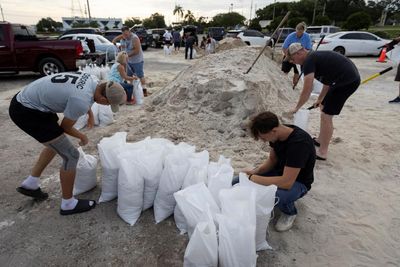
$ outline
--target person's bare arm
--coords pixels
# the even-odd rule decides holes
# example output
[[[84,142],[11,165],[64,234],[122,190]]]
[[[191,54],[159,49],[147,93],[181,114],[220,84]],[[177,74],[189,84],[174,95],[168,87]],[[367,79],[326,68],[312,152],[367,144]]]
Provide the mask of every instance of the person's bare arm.
[[[266,185],[266,186],[274,184],[275,185],[279,188],[289,190],[293,185],[296,180],[297,177],[300,172],[301,168],[296,168],[285,166],[284,168],[283,175],[281,176],[274,176],[268,177],[260,176],[255,174],[251,176],[250,180],[261,185]]]
[[[112,40],[112,42],[115,46],[116,44],[116,42],[121,41],[119,40],[123,39],[123,35],[121,34],[117,36]]]
[[[132,81],[137,79],[136,76],[128,76],[123,65],[120,64],[117,69],[118,69],[119,72],[122,78],[127,81]]]
[[[277,163],[277,159],[276,154],[272,148],[269,154],[269,155],[269,156],[260,166],[254,169],[250,170],[244,170],[245,173],[249,175],[252,174],[260,174],[265,173],[272,170]]]
[[[79,145],[83,146],[87,144],[88,143],[88,139],[86,135],[80,132],[80,131],[73,127],[76,121],[74,120],[69,119],[65,117],[64,117],[60,125],[63,129],[65,133],[76,138],[80,139]]]

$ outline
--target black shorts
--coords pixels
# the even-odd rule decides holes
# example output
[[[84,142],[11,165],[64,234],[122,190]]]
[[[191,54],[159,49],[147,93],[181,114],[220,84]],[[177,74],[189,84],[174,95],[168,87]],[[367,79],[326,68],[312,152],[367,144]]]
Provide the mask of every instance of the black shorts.
[[[176,47],[180,47],[180,43],[181,44],[178,40],[177,42],[174,42],[174,46]]]
[[[167,45],[171,45],[171,41],[170,40],[166,40],[163,42]]]
[[[17,101],[16,94],[11,101],[9,109],[9,113],[10,117],[15,124],[21,129],[41,143],[45,143],[50,141],[58,137],[64,133],[64,130],[59,126],[58,122],[58,118],[57,114],[48,112],[44,112],[26,107]]]
[[[326,114],[331,115],[339,115],[346,101],[356,90],[359,86],[360,84],[360,80],[356,81],[346,85],[335,87],[337,86],[331,86],[322,102],[323,107],[324,106],[322,111]]]
[[[400,64],[399,62],[397,69],[397,73],[395,77],[395,81],[400,81]]]
[[[299,74],[298,70],[296,65],[287,61],[284,60],[282,63],[282,65],[281,70],[285,73],[289,73],[293,67],[294,70],[294,73],[297,74]]]

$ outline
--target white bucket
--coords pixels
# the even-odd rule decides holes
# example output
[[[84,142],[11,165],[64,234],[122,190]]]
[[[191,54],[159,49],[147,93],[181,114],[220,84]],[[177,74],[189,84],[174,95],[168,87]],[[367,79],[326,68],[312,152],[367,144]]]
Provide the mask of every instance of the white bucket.
[[[309,110],[303,109],[299,109],[294,115],[294,125],[295,125],[301,128],[307,132],[308,126]]]

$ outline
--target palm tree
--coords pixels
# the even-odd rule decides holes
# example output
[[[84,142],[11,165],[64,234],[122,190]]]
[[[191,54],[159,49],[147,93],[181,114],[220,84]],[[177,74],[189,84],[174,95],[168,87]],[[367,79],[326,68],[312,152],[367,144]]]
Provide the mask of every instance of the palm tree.
[[[195,21],[195,17],[193,13],[189,10],[187,10],[186,15],[185,13],[184,19],[187,24],[193,24]]]
[[[173,12],[173,15],[177,15],[179,17],[177,18],[182,18],[184,13],[184,11],[182,7],[182,6],[179,5],[175,5]]]

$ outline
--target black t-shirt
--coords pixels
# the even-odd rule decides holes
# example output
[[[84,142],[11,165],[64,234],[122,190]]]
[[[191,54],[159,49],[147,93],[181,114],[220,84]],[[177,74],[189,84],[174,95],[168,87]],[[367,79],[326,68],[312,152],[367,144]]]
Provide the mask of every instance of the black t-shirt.
[[[308,56],[307,56],[303,65],[304,76],[314,72],[315,79],[326,85],[334,86],[341,86],[349,84],[361,79],[358,71],[356,67],[352,61],[346,57],[336,52],[332,51],[316,51],[314,52],[310,52]]]
[[[296,179],[296,181],[304,184],[309,191],[311,189],[311,185],[314,181],[314,177],[313,172],[316,159],[316,153],[313,141],[310,135],[299,127],[292,125],[285,125],[293,129],[292,133],[289,136],[285,141],[270,142],[270,146],[273,148],[278,160],[277,164],[274,168],[278,173],[282,175],[285,166],[290,167],[297,168],[301,168],[301,169]]]

